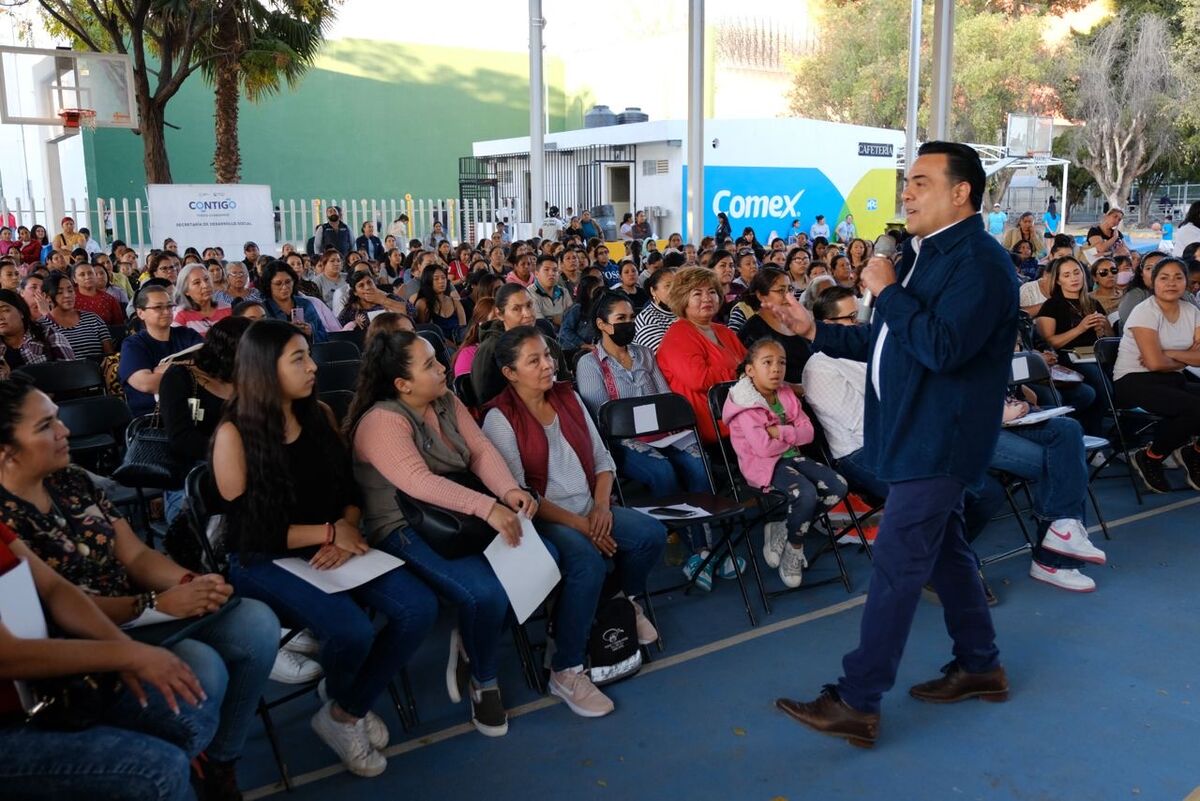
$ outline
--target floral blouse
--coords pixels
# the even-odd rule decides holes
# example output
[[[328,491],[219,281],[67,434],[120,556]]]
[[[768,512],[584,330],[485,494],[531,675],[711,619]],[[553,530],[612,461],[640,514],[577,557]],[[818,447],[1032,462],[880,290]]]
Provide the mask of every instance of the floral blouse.
[[[84,470],[71,466],[52,474],[44,481],[54,503],[49,514],[42,514],[31,504],[0,487],[0,522],[8,526],[43,560],[66,579],[87,592],[106,597],[125,596],[134,594],[127,572],[115,555],[116,538],[114,524],[120,517],[105,494],[95,486]]]

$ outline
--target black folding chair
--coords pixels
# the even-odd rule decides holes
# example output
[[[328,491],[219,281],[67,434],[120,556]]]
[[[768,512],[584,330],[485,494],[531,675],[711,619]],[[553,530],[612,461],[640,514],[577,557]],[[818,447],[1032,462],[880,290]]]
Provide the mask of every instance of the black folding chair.
[[[718,432],[717,447],[735,499],[740,501],[744,491],[763,511],[763,520],[787,507],[787,497],[775,490],[763,490],[749,486],[736,468],[736,460],[729,457],[732,446],[727,437],[719,435],[725,399],[736,382],[731,381],[719,383],[710,388],[707,395],[708,407],[714,430]],[[820,586],[840,580],[847,592],[852,592],[852,580],[837,543],[839,534],[826,512],[818,516],[828,538],[828,546],[816,552],[808,561],[810,569],[826,551],[833,551],[838,567],[838,575],[814,582],[809,581],[796,588],[767,593],[767,598]],[[864,535],[861,541],[866,544]]]
[[[331,340],[325,342],[313,344],[310,349],[311,356],[318,365],[341,361],[360,360],[361,352],[358,345],[350,341],[342,340]]]
[[[1120,408],[1116,402],[1113,381],[1114,369],[1121,337],[1105,337],[1097,340],[1094,346],[1094,355],[1101,370],[1105,399],[1126,467],[1129,479],[1139,506],[1144,503],[1141,488],[1132,465],[1133,445],[1149,437],[1150,431],[1161,418],[1143,409]],[[1093,472],[1093,478],[1104,469],[1117,456],[1114,451]]]
[[[127,335],[128,331],[127,327],[124,325],[108,325],[108,330],[116,348],[119,351],[122,342]]]
[[[428,341],[434,349],[436,359],[445,368],[448,384],[452,379],[452,367],[449,355],[449,351],[444,337],[436,325],[428,324],[422,324],[416,328],[415,333]]]
[[[72,458],[86,458],[98,466],[97,471],[106,475],[112,471],[101,468],[99,460],[106,456],[114,457],[114,467],[123,448],[123,435],[131,417],[128,406],[123,399],[110,396],[92,396],[63,401],[58,404],[58,418],[70,431],[68,442]]]
[[[690,591],[696,580],[709,563],[727,555],[733,565],[747,614],[753,627],[756,621],[734,547],[740,541],[744,541],[764,608],[769,613],[769,604],[749,535],[750,527],[759,520],[750,516],[749,509],[742,502],[716,495],[707,456],[701,447],[701,456],[709,483],[709,492],[695,493],[687,492],[661,497],[645,495],[627,501],[621,482],[613,482],[621,506],[642,506],[663,507],[686,504],[702,509],[705,514],[663,521],[681,525],[707,525],[720,528],[723,533],[690,580],[681,584],[647,593],[647,610],[653,622],[653,608],[648,596],[681,590]],[[667,434],[689,429],[693,439],[699,446],[700,440],[694,411],[686,399],[675,393],[660,394],[611,400],[601,406],[597,414],[600,434],[610,444],[641,436]],[[651,416],[652,409],[653,425],[647,422]]]
[[[332,331],[327,333],[327,342],[349,342],[355,345],[361,351],[365,344],[365,330],[356,328],[346,331]]]
[[[37,388],[48,395],[57,402],[63,400],[103,394],[105,385],[104,378],[98,363],[84,359],[63,361],[50,361],[37,364],[26,364],[16,370],[29,376]]]
[[[339,424],[344,421],[355,396],[354,391],[343,389],[322,391],[318,395],[319,400],[329,406]]]
[[[319,392],[326,392],[336,390],[345,390],[354,391],[362,360],[356,359],[352,360],[329,362],[317,365],[317,384]]]
[[[459,375],[453,379],[453,388],[455,393],[465,406],[474,411],[478,409],[480,405],[472,382],[470,372]]]
[[[210,531],[210,522],[217,504],[216,490],[209,466],[202,463],[191,470],[185,481],[186,513],[190,529],[200,550],[205,567],[208,571],[228,575],[228,562],[224,553],[224,544],[219,531]],[[270,701],[260,696],[256,712],[261,718],[283,785],[289,792],[293,786],[271,714],[272,710],[314,691],[321,680],[317,679],[301,684],[295,689]],[[389,683],[389,690],[403,729],[408,732],[416,723],[415,705],[406,671],[401,671],[401,678],[407,697],[407,701],[401,699],[393,681]],[[279,642],[280,649],[298,635],[303,628],[291,627]]]

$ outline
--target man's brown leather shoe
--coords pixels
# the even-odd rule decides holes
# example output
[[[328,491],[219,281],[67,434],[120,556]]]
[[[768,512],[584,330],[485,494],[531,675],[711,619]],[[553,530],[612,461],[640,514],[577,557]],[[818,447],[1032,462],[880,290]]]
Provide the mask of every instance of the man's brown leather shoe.
[[[872,748],[878,736],[880,716],[858,711],[843,702],[832,685],[826,685],[819,697],[811,703],[782,698],[776,700],[776,707],[797,721],[820,733],[843,738],[853,745],[865,748]]]
[[[1002,702],[1008,699],[1009,687],[1004,669],[1001,665],[985,673],[970,673],[963,671],[955,660],[942,668],[943,677],[913,686],[909,691],[910,695],[919,700],[931,703],[952,703],[976,697],[989,702]]]

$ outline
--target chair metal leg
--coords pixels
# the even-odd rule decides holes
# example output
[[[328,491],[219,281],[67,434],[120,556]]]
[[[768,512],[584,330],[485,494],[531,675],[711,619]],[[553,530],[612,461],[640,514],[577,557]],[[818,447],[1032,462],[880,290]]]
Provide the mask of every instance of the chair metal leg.
[[[823,515],[827,534],[831,549],[834,554],[845,590],[850,594],[852,591],[852,581],[837,543],[838,536],[832,523],[827,514]]]
[[[420,724],[420,720],[410,679],[406,666],[400,670],[401,683],[407,702],[407,706],[410,717],[414,725]]]
[[[749,533],[750,529],[746,529],[745,541],[748,560],[754,573],[755,580],[763,607],[765,614],[770,615],[772,611],[757,559],[756,548]]]
[[[293,788],[287,766],[283,757],[277,734],[271,717],[270,710],[264,699],[260,697],[257,712],[262,719],[264,730],[273,754],[281,780],[286,790],[290,792]]]
[[[410,719],[403,699],[393,680],[388,682],[388,691],[402,728],[406,732],[410,731],[413,727],[413,723]]]
[[[1099,505],[1098,500],[1090,484],[1088,486],[1088,493],[1099,524],[1106,540],[1111,540],[1111,536],[1105,519]]]
[[[752,627],[757,627],[757,622],[751,607],[750,599],[744,581],[742,571],[738,564],[737,555],[733,547],[732,540],[726,540],[724,550],[728,555],[734,568],[735,574],[744,603],[744,607]]]

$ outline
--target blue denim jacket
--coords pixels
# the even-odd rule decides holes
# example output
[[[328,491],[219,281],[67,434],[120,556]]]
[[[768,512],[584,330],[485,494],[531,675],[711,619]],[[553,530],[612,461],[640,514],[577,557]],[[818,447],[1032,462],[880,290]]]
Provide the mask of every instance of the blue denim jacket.
[[[885,321],[889,329],[880,358],[879,375],[882,401],[868,378],[866,397],[863,465],[887,483],[941,476],[955,477],[970,488],[980,485],[999,435],[1004,399],[1017,332],[1018,284],[1009,255],[985,230],[981,215],[974,215],[922,241],[919,264],[906,287],[899,282],[912,270],[916,257],[911,241],[905,245],[897,281],[877,296],[872,324],[849,327],[819,323],[813,348],[836,356],[868,362],[868,376],[872,375],[875,344]]]

